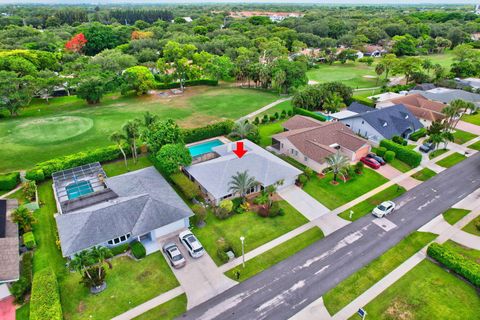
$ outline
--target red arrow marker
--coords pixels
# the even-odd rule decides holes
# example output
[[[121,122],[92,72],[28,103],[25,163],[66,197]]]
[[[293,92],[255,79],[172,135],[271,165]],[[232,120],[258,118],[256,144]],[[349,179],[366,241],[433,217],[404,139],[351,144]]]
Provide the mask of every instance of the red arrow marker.
[[[242,141],[238,141],[237,143],[236,141],[236,149],[232,151],[239,157],[237,158],[241,158],[248,152],[246,151],[248,150],[244,149],[244,143]]]

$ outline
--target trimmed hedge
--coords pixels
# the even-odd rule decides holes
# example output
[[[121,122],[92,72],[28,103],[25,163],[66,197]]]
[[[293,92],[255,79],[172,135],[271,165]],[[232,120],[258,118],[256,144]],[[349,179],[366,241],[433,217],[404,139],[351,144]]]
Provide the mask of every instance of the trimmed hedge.
[[[184,87],[191,86],[207,85],[208,86],[217,86],[218,84],[218,80],[208,79],[199,79],[197,80],[188,80],[184,82]],[[155,84],[155,88],[160,90],[167,89],[179,88],[181,87],[179,82],[168,83],[164,83],[158,82]]]
[[[375,102],[367,98],[361,97],[356,97],[354,96],[350,99],[364,105],[374,108],[375,106]]]
[[[20,173],[18,172],[11,172],[11,173],[0,175],[0,190],[7,191],[13,190],[20,182]]]
[[[56,158],[43,162],[39,163],[32,169],[26,172],[26,178],[30,180],[41,181],[47,178],[51,177],[52,173],[63,170],[87,164],[95,162],[104,162],[118,159],[122,157],[120,150],[117,146],[111,146],[95,149],[90,151],[82,152]],[[129,148],[125,148],[125,152],[130,152]]]
[[[426,136],[427,134],[427,130],[426,128],[422,128],[413,133],[409,136],[409,139],[413,141],[417,141],[421,138]]]
[[[389,163],[393,161],[395,158],[395,152],[391,151],[386,151],[384,157],[385,161]]]
[[[428,256],[434,259],[443,265],[447,268],[453,271],[469,281],[477,287],[480,287],[480,264],[478,264],[473,261],[463,257],[463,256],[437,243],[433,243],[428,247],[427,252]]]
[[[379,147],[378,149],[377,147],[376,153],[378,156],[383,157],[385,154],[387,150],[387,149],[383,147]]]
[[[186,197],[190,200],[200,196],[201,194],[199,187],[186,176],[182,173],[178,173],[171,175],[170,178],[175,185],[179,188]]]
[[[122,254],[129,250],[130,246],[130,244],[128,243],[124,243],[117,246],[110,248],[111,253],[115,256],[121,254]]]
[[[219,122],[202,127],[191,129],[183,129],[182,131],[185,143],[191,143],[223,135],[227,135],[230,134],[234,125],[234,121],[228,120],[227,121]]]
[[[25,296],[31,289],[32,284],[33,268],[33,252],[27,252],[23,254],[20,266],[20,277],[18,281],[14,282],[11,286],[10,290],[15,299],[16,302],[22,304],[25,300]]]
[[[395,152],[396,158],[411,166],[412,168],[416,167],[420,164],[422,160],[422,156],[421,154],[406,147],[398,144],[390,140],[385,139],[380,142],[380,147],[383,147],[390,151]]]
[[[23,234],[23,241],[25,245],[28,249],[32,249],[36,247],[36,243],[35,238],[33,232],[30,231]]]
[[[327,120],[328,119],[324,116],[320,114],[308,110],[301,108],[295,107],[294,106],[293,111],[295,114],[307,116],[323,122]]]
[[[62,320],[63,318],[58,285],[55,273],[48,267],[39,271],[35,272],[33,280],[31,297],[30,302],[30,320],[43,320],[47,319],[52,320]]]
[[[134,241],[130,243],[131,252],[136,259],[141,259],[145,257],[146,255],[146,250],[144,246],[141,242],[137,241]]]

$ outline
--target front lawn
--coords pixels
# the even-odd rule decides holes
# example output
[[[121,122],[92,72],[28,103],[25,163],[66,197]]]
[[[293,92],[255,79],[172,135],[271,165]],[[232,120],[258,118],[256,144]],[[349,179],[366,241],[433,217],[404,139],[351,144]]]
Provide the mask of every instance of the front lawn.
[[[462,116],[462,120],[476,125],[480,126],[480,113],[476,112],[478,113],[473,114],[465,115]]]
[[[436,175],[436,172],[428,168],[423,168],[422,170],[418,171],[411,176],[412,177],[417,180],[422,181],[426,181]]]
[[[472,234],[478,236],[480,236],[480,231],[476,226],[476,224],[480,224],[480,217],[478,217],[474,219],[462,229],[464,231]]]
[[[209,212],[206,221],[206,226],[202,228],[194,228],[193,231],[217,265],[224,264],[217,255],[218,240],[223,239],[231,244],[237,256],[241,256],[241,246],[240,237],[245,236],[245,252],[248,252],[300,226],[308,222],[304,216],[285,201],[280,201],[280,205],[285,211],[285,215],[270,218],[268,217],[264,218],[253,212],[248,212],[241,214],[236,214],[224,220],[217,218],[213,213]]]
[[[30,306],[29,301],[22,306],[16,309],[16,320],[29,320],[30,314]]]
[[[127,158],[127,167],[125,167],[125,163],[123,159],[103,164],[102,163],[102,167],[106,173],[107,177],[111,177],[137,170],[152,166],[151,162],[146,155],[141,155],[138,160],[135,164],[132,158]]]
[[[449,224],[453,225],[454,224],[460,220],[470,212],[470,210],[454,208],[452,208],[443,213],[444,220],[445,219]]]
[[[438,165],[447,168],[449,168],[466,159],[466,156],[456,152],[447,157],[435,163]]]
[[[347,220],[354,221],[362,217],[367,214],[372,212],[375,207],[384,201],[388,200],[392,200],[406,192],[405,188],[404,188],[396,184],[391,186],[369,198],[361,202],[347,210],[338,215],[342,218]],[[350,211],[353,211],[352,217],[350,219]]]
[[[459,144],[463,144],[477,137],[478,136],[469,132],[464,131],[457,129],[456,130],[453,134],[454,138],[454,143]]]
[[[331,172],[322,178],[316,176],[306,183],[304,190],[306,192],[330,209],[334,209],[355,199],[387,182],[387,179],[373,170],[365,168],[361,175],[357,175],[346,182],[342,182],[340,178],[338,178],[339,183],[336,186],[331,183],[333,179],[333,175]]]
[[[259,125],[260,145],[263,147],[270,146],[272,143],[272,135],[279,133],[284,131],[282,124],[286,120],[282,120],[271,123]]]
[[[136,320],[160,320],[158,319],[167,320],[174,319],[182,315],[186,311],[187,305],[187,299],[186,294],[183,294],[170,300],[146,312],[139,316],[134,318]]]
[[[9,199],[17,199],[19,205],[22,205],[30,202],[24,195],[23,190],[21,187],[20,189],[16,191],[8,196],[6,197]]]
[[[414,232],[402,240],[395,246],[390,249],[382,255],[365,266],[341,282],[334,288],[328,291],[323,297],[325,305],[331,315],[333,315],[339,311],[377,282],[396,268],[430,242],[438,236],[431,233]],[[377,319],[372,316],[371,319]]]
[[[323,233],[319,228],[315,227],[306,231],[268,251],[252,259],[245,262],[245,268],[239,266],[226,272],[225,275],[236,281],[243,281],[286,259],[324,237]],[[240,276],[237,280],[236,271],[240,272]]]
[[[389,162],[389,166],[390,165],[403,173],[407,172],[413,169],[411,166],[400,160],[396,158],[394,158],[393,161]]]
[[[136,261],[126,256],[115,257],[112,261],[113,269],[107,271],[107,289],[99,294],[95,295],[90,294],[88,289],[79,283],[81,276],[77,273],[72,273],[67,277],[60,281],[60,290],[63,312],[65,320],[82,319],[110,319],[134,307],[178,286],[179,284],[160,251],[149,255],[140,261]]]
[[[480,141],[478,141],[468,146],[468,148],[473,149],[479,151],[480,151]]]
[[[480,250],[476,250],[471,248],[469,248],[457,243],[452,240],[449,240],[443,244],[443,246],[463,256],[464,257],[473,261],[480,264]]]
[[[432,159],[441,155],[447,152],[448,151],[450,150],[447,149],[437,149],[435,150],[430,152],[429,155],[429,159]]]
[[[370,319],[388,320],[393,319],[415,319],[419,320],[442,319],[479,319],[480,302],[480,298],[475,289],[455,276],[428,260],[424,260],[367,305],[365,309]],[[359,319],[356,314],[349,319]]]

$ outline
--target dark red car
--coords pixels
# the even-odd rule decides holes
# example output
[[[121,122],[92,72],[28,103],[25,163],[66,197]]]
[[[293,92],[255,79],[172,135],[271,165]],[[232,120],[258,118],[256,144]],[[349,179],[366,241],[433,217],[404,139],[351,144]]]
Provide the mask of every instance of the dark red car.
[[[374,169],[379,169],[381,166],[379,162],[372,158],[364,157],[363,157],[359,160],[362,162],[366,165]]]

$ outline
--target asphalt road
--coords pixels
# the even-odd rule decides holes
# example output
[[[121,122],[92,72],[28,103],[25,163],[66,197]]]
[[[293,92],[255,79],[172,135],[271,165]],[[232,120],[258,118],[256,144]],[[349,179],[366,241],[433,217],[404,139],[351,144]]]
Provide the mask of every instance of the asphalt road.
[[[344,279],[392,247],[405,237],[480,187],[480,152],[416,187],[395,200],[398,208],[387,217],[388,221],[380,221],[371,215],[365,216],[306,248],[293,256],[196,307],[190,310],[179,319],[209,319],[287,319],[317,299]]]

